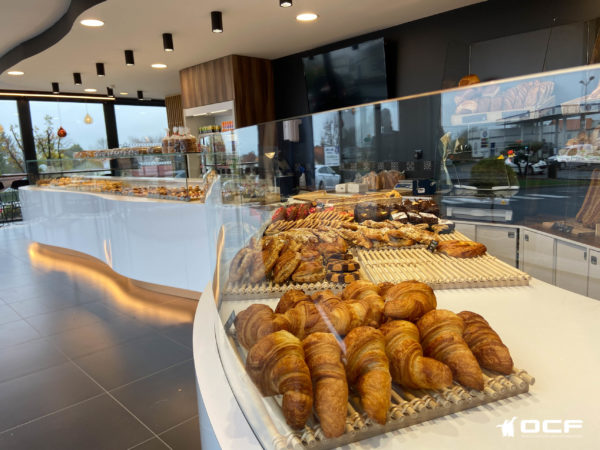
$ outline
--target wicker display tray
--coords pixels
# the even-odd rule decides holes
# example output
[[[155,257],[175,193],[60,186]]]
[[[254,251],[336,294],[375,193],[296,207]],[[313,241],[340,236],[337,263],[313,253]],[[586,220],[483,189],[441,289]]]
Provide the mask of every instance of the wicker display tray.
[[[361,265],[361,269],[368,279],[375,283],[387,281],[396,283],[407,280],[417,280],[428,284],[434,289],[476,288],[508,286],[519,286],[528,285],[531,277],[527,274],[487,254],[474,258],[457,258],[449,257],[440,253],[432,253],[424,248],[358,250],[358,259]]]

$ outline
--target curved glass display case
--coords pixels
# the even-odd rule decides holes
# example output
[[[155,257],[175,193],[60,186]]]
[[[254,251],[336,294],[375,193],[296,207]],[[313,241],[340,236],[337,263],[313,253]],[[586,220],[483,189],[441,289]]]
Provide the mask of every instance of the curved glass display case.
[[[596,65],[487,83],[321,113],[235,130],[236,164],[246,159],[251,166],[249,172],[258,180],[274,180],[286,205],[251,205],[225,223],[215,288],[220,324],[214,328],[218,350],[230,388],[258,440],[264,448],[333,448],[483,404],[495,409],[498,400],[527,392],[535,380],[523,369],[528,361],[510,359],[510,350],[495,338],[483,344],[488,350],[482,352],[472,334],[488,325],[475,314],[436,309],[436,295],[460,287],[468,297],[472,289],[529,285],[531,276],[489,254],[485,246],[462,233],[455,220],[530,227],[595,244],[600,211],[597,182],[600,159],[600,66]],[[446,352],[440,332],[470,355],[458,365]],[[223,182],[224,198],[243,191],[242,185]],[[494,346],[498,359],[492,363],[482,355]],[[244,238],[230,239],[230,233],[244,229]]]

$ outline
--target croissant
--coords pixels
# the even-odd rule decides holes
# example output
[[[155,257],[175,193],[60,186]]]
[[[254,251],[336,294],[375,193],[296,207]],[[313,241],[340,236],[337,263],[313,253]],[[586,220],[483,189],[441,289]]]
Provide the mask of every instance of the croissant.
[[[504,344],[496,332],[492,329],[487,321],[481,315],[468,311],[463,311],[457,315],[464,320],[465,326],[463,337],[466,342],[482,367],[507,375],[511,373],[513,368],[513,362],[508,349]]]
[[[452,385],[452,374],[450,368],[435,359],[424,357],[420,341],[419,331],[416,325],[407,321],[396,320],[385,323],[380,329],[384,336],[386,344],[386,353],[390,362],[390,369],[393,381],[405,387],[416,389],[440,389]]]
[[[448,241],[443,241],[438,244],[436,248],[437,251],[451,257],[462,258],[471,258],[483,255],[487,250],[486,246],[480,243],[472,241],[467,241],[452,240]]]
[[[346,335],[350,330],[352,316],[349,307],[338,297],[330,290],[329,290],[315,292],[311,297],[316,304],[318,310],[322,313],[323,317],[339,335]]]
[[[332,330],[328,324],[323,318],[324,314],[318,309],[316,305],[309,301],[305,301],[298,304],[293,308],[285,312],[283,316],[287,319],[289,326],[288,331],[302,340],[306,336],[315,332],[331,332]]]
[[[345,369],[341,359],[341,351],[340,346],[332,333],[314,333],[304,339],[302,343],[305,354],[306,362],[308,366],[313,384],[314,399],[315,409],[324,433],[328,437],[337,437],[344,433],[347,412],[348,390]]]
[[[303,292],[305,291],[293,289],[288,291],[283,294],[278,303],[275,310],[276,313],[284,313],[288,310],[294,307],[299,303],[305,301],[311,301],[310,297]]]
[[[283,394],[282,408],[285,419],[289,426],[295,429],[303,427],[312,411],[313,399],[312,383],[309,370],[305,362],[305,357],[301,341],[287,331],[282,330],[270,334],[260,339],[249,351],[246,362],[246,368],[249,375],[264,396]]]
[[[381,331],[371,327],[361,326],[350,331],[344,340],[345,347],[346,369],[349,384],[353,385],[358,390],[363,408],[369,417],[380,424],[385,424],[391,401],[391,377],[389,369],[389,363],[385,351],[385,341]]]
[[[379,288],[374,284],[366,280],[358,280],[349,284],[342,292],[342,298],[349,299],[357,299],[366,301],[368,303],[370,308],[366,320],[364,324],[369,326],[378,327],[382,320],[384,307],[384,300],[379,294]]]
[[[417,323],[421,335],[424,354],[434,358],[449,366],[455,379],[464,386],[478,390],[483,390],[484,384],[482,371],[475,357],[462,337],[464,326],[463,320],[452,312],[445,310],[433,310],[421,317]]]
[[[291,324],[285,316],[280,314],[274,314],[272,310],[269,306],[262,304],[254,304],[237,314],[234,321],[238,339],[241,345],[248,349],[252,348],[261,338],[271,333],[281,330],[291,330]]]
[[[385,316],[395,319],[399,319],[415,321],[424,314],[436,308],[437,304],[436,298],[434,292],[427,284],[413,280],[399,283],[386,290],[384,297],[385,301],[384,312]]]
[[[346,306],[347,305],[350,312],[350,329],[353,329],[359,326],[366,325],[368,320],[370,322],[369,316],[371,309],[369,302],[365,300],[361,299],[350,299],[345,301]]]

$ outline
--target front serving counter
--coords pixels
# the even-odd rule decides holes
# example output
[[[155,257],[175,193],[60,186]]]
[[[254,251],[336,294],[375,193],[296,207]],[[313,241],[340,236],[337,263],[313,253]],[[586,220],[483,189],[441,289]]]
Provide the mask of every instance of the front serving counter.
[[[600,358],[597,346],[600,336],[597,320],[600,314],[599,302],[532,279],[529,286],[496,288],[443,290],[437,291],[438,307],[455,311],[470,310],[479,312],[489,321],[510,349],[515,363],[529,372],[536,380],[527,393],[406,428],[352,444],[348,448],[404,448],[409,449],[436,448],[453,449],[476,448],[549,449],[561,448],[580,449],[597,448],[600,443],[597,427],[600,414],[600,388],[594,375],[600,370]],[[201,297],[196,314],[193,338],[198,392],[202,412],[200,417],[203,448],[262,448],[239,406],[229,384],[232,375],[225,372],[222,365],[222,349],[217,349],[217,337],[223,330],[215,305],[210,284]],[[503,437],[502,425],[514,419],[514,437]],[[574,427],[565,432],[564,424],[571,419]],[[535,432],[536,423],[549,429]]]

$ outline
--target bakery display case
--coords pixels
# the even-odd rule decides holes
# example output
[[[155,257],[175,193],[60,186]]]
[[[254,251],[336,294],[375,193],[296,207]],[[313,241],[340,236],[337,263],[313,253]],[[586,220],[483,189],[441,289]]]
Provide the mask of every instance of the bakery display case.
[[[220,372],[252,435],[263,448],[332,448],[360,441],[389,448],[416,431],[410,426],[443,417],[452,426],[462,410],[481,416],[481,405],[495,417],[509,407],[511,417],[539,392],[533,375],[545,378],[551,375],[537,372],[545,365],[524,348],[522,338],[529,332],[523,322],[518,330],[510,317],[536,297],[561,297],[552,288],[532,278],[518,263],[510,265],[456,225],[459,219],[511,223],[518,241],[518,227],[535,223],[553,233],[565,233],[568,226],[595,234],[597,175],[595,152],[599,150],[600,111],[594,108],[600,69],[597,65],[425,94],[334,111],[238,130],[235,155],[222,154],[209,158],[219,173],[223,198],[242,204],[242,183],[226,180],[227,171],[250,174],[256,181],[288,176],[295,182],[290,192],[280,192],[284,204],[251,205],[224,224],[215,277],[209,291],[217,315],[213,335]],[[320,189],[316,169],[327,165],[339,178],[339,189]],[[232,240],[228,235],[242,228],[246,232]],[[201,396],[211,395],[200,383]],[[252,146],[244,141],[252,134]]]

